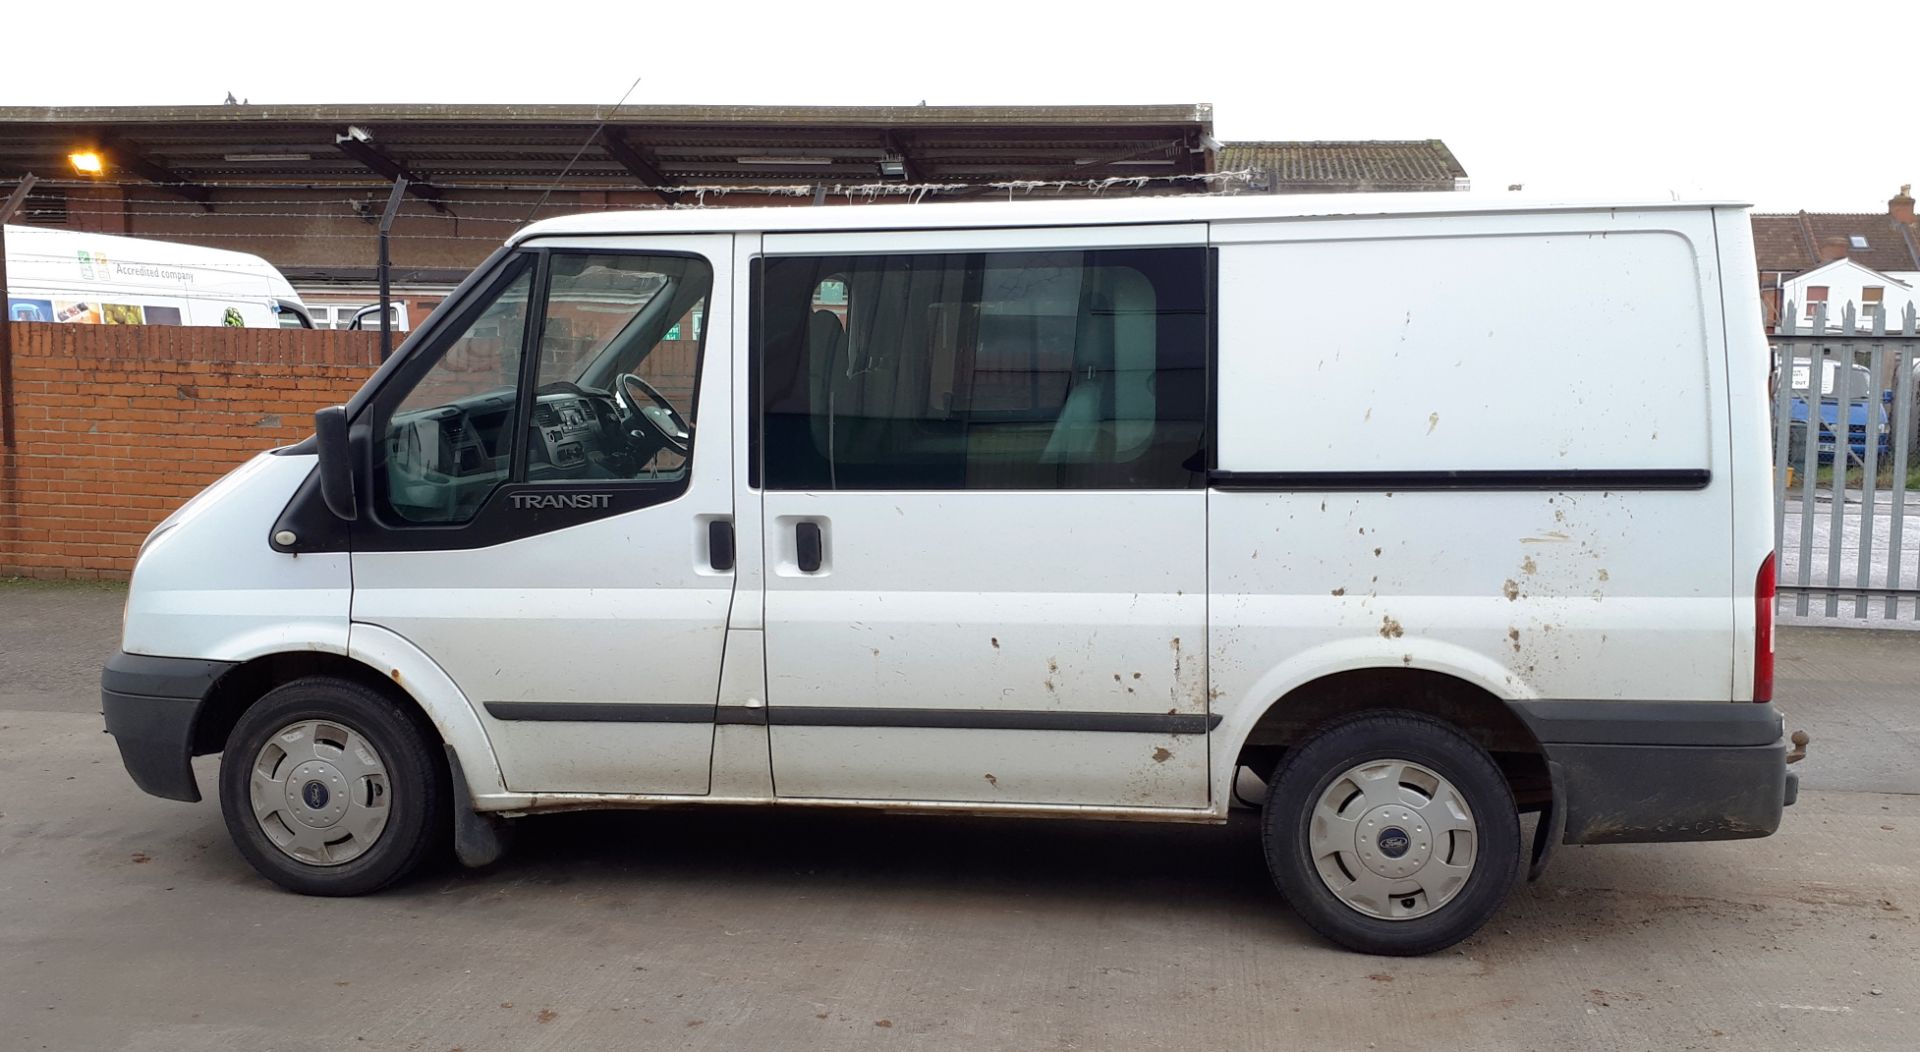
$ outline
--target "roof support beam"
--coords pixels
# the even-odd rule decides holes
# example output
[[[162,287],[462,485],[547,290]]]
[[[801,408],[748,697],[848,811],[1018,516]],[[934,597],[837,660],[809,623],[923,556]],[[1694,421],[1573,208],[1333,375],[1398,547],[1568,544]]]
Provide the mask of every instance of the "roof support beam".
[[[615,129],[604,127],[597,133],[597,141],[606,154],[625,168],[645,185],[665,199],[668,194],[657,188],[669,187],[674,183],[659,168],[656,160],[646,151],[627,140],[623,133]]]
[[[336,148],[370,170],[393,182],[405,181],[407,192],[421,199],[437,212],[450,215],[450,210],[445,202],[443,191],[378,148],[349,136],[336,136]]]
[[[199,204],[208,211],[213,211],[211,189],[187,180],[166,167],[146,157],[137,148],[115,136],[103,134],[97,137],[98,149],[113,166],[132,173],[167,192]]]
[[[1085,163],[1030,177],[1021,181],[1051,182],[1087,180],[1108,175],[1104,170],[1113,165],[1171,152],[1177,153],[1185,149],[1185,138],[1172,140],[1124,153],[1118,153],[1092,159]],[[1176,162],[1170,171],[1137,174],[1153,177],[1193,174]],[[969,196],[985,192],[989,187],[980,185],[955,192],[954,196]]]

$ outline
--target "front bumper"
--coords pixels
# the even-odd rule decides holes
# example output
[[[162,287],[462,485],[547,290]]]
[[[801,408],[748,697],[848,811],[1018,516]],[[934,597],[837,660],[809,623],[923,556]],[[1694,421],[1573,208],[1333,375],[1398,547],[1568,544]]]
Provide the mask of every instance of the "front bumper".
[[[201,799],[191,767],[195,724],[205,699],[216,681],[236,663],[130,654],[121,651],[108,660],[102,672],[102,709],[107,731],[114,736],[126,768],[136,785],[147,793],[165,798],[193,802]]]
[[[1554,805],[1564,819],[1563,844],[1728,840],[1768,836],[1779,828],[1783,809],[1797,798],[1798,778],[1786,768],[1788,745],[1781,716],[1770,703],[1610,702],[1561,701],[1519,703],[1514,706],[1544,746],[1554,784]]]

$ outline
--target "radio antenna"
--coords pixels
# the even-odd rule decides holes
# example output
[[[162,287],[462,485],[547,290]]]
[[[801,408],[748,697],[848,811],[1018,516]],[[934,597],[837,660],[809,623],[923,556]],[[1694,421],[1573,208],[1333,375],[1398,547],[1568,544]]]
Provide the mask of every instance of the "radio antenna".
[[[527,217],[527,221],[531,222],[534,216],[545,203],[553,190],[570,172],[572,168],[595,140],[642,80],[642,76],[636,76],[626,91],[603,117],[563,169],[548,186]]]

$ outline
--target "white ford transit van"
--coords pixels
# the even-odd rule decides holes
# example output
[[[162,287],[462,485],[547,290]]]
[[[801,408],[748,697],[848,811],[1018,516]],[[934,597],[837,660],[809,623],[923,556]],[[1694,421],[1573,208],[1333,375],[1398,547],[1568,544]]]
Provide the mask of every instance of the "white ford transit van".
[[[1292,906],[1330,939],[1372,953],[1427,953],[1473,933],[1556,844],[1765,837],[1796,796],[1772,689],[1767,367],[1746,212],[1738,205],[1370,196],[1151,199],[598,214],[533,224],[480,268],[346,406],[321,411],[311,440],[255,457],[155,528],[134,570],[121,653],[104,670],[104,717],[138,786],[167,798],[198,800],[190,757],[220,752],[219,798],[238,848],[266,877],[298,892],[345,896],[387,886],[447,837],[470,864],[499,855],[505,818],[566,809],[722,803],[1222,823],[1243,769],[1263,779],[1266,862]]]

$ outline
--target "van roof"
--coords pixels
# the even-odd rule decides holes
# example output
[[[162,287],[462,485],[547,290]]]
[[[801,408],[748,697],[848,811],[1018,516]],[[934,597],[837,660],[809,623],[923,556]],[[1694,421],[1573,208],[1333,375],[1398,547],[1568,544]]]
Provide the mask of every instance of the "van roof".
[[[7,224],[4,229],[10,285],[50,281],[67,285],[80,280],[77,275],[48,269],[72,266],[80,251],[114,260],[130,269],[103,283],[178,289],[178,282],[153,277],[149,272],[157,268],[178,268],[229,276],[241,286],[260,285],[258,291],[238,294],[269,294],[282,298],[299,298],[283,274],[264,258],[248,253],[187,243],[85,231]],[[221,289],[208,285],[208,293],[236,292],[239,286]]]
[[[893,204],[882,207],[709,207],[597,212],[548,219],[527,226],[508,239],[511,246],[536,237],[753,231],[782,232],[1148,224],[1204,221],[1583,212],[1601,211],[1696,210],[1717,207],[1749,207],[1734,200],[1572,199],[1532,197],[1514,193],[1370,193],[1315,195],[1184,195],[1034,200],[1048,191],[1042,185],[1009,201]]]
[[[82,230],[60,229],[37,226],[7,224],[5,234],[9,247],[30,250],[67,252],[70,248],[98,247],[104,251],[138,254],[142,262],[164,262],[182,265],[197,264],[248,267],[265,265],[266,261],[259,256],[239,251],[144,237],[132,237]]]

